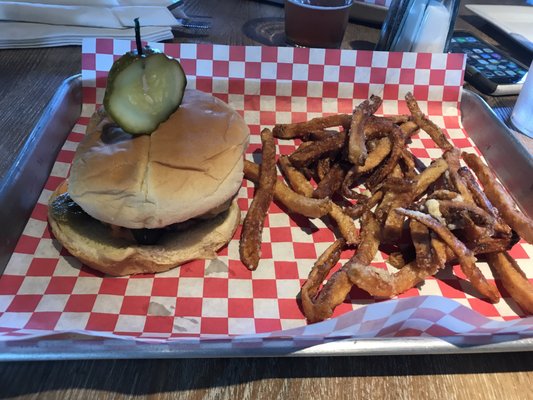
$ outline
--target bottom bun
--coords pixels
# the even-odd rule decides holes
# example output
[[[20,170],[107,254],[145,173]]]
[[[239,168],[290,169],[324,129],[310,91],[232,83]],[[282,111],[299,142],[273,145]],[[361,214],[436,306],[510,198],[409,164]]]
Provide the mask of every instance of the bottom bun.
[[[184,231],[166,231],[156,245],[138,245],[129,240],[112,236],[112,229],[87,215],[75,215],[71,218],[55,219],[51,206],[55,198],[66,191],[66,185],[60,185],[52,195],[49,201],[49,206],[48,220],[55,237],[70,253],[86,265],[104,273],[115,276],[129,275],[133,274],[162,272],[178,266],[185,262],[197,259],[214,259],[217,251],[231,240],[240,221],[240,210],[235,199],[229,209],[210,219],[197,221]]]

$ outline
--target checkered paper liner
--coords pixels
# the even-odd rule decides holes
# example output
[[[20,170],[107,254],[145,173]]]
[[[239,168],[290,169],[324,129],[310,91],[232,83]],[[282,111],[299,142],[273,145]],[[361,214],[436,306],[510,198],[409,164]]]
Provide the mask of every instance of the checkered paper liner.
[[[334,319],[307,326],[296,298],[316,258],[335,239],[326,219],[308,220],[298,215],[288,214],[276,203],[272,204],[265,222],[261,261],[258,269],[250,273],[239,260],[238,247],[239,228],[231,242],[220,251],[216,260],[194,261],[158,275],[149,274],[118,278],[105,276],[82,265],[55,241],[46,222],[48,196],[68,174],[74,153],[91,115],[102,102],[108,71],[113,61],[133,47],[131,42],[102,39],[84,41],[82,52],[83,104],[82,115],[65,142],[37,204],[0,281],[0,340],[4,341],[64,332],[79,332],[109,337],[191,343],[214,339],[233,344],[243,341],[251,346],[261,346],[265,339],[289,339],[295,342],[311,337],[313,342],[345,337],[430,336],[512,334],[529,336],[533,333],[533,319],[527,318],[494,278],[486,265],[477,263],[486,277],[502,289],[504,298],[497,304],[491,304],[479,296],[465,279],[458,265],[449,269],[393,300],[376,299],[354,287],[346,301],[335,310]],[[383,96],[384,103],[378,114],[408,113],[402,96],[408,91],[412,91],[431,119],[444,128],[454,145],[470,152],[478,152],[460,125],[458,107],[464,70],[464,56],[456,54],[426,54],[264,47],[245,47],[199,44],[155,44],[150,44],[179,59],[188,77],[188,87],[209,92],[227,102],[243,116],[251,130],[250,145],[246,157],[252,159],[260,146],[259,129],[278,123],[304,120],[330,113],[347,112],[372,94]],[[425,164],[442,153],[424,132],[412,139],[410,148]],[[533,246],[520,242],[510,253],[532,279]],[[237,202],[245,215],[253,196],[254,185],[244,180]],[[293,141],[277,141],[278,153],[289,153],[297,147]],[[379,254],[372,265],[388,269],[383,254]],[[352,254],[345,252],[341,261],[345,262]]]

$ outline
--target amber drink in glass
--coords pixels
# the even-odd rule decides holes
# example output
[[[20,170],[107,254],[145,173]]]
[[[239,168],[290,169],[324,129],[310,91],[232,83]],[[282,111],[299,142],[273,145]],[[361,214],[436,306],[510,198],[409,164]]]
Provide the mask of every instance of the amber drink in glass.
[[[292,45],[306,47],[333,48],[340,48],[348,22],[350,8],[353,0],[285,0],[285,31],[287,42]]]

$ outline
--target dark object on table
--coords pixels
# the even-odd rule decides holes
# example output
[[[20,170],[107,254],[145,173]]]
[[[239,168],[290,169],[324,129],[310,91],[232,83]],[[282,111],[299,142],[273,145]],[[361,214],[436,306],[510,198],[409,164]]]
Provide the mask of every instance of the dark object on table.
[[[503,95],[518,94],[521,89],[527,73],[527,67],[515,59],[469,32],[465,31],[456,31],[453,36],[450,46],[450,51],[456,53],[464,53],[468,55],[465,75],[465,79],[483,93],[489,94],[494,96]]]

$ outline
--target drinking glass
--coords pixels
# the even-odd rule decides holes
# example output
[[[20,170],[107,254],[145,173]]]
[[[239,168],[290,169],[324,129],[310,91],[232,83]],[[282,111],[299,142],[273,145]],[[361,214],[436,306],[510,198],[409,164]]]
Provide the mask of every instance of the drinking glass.
[[[511,116],[511,122],[517,130],[526,135],[533,138],[533,77],[531,72],[533,69],[533,62],[532,62],[516,103]]]
[[[285,29],[286,39],[289,44],[304,47],[339,48],[342,42],[348,22],[350,8],[354,0],[285,0]]]

